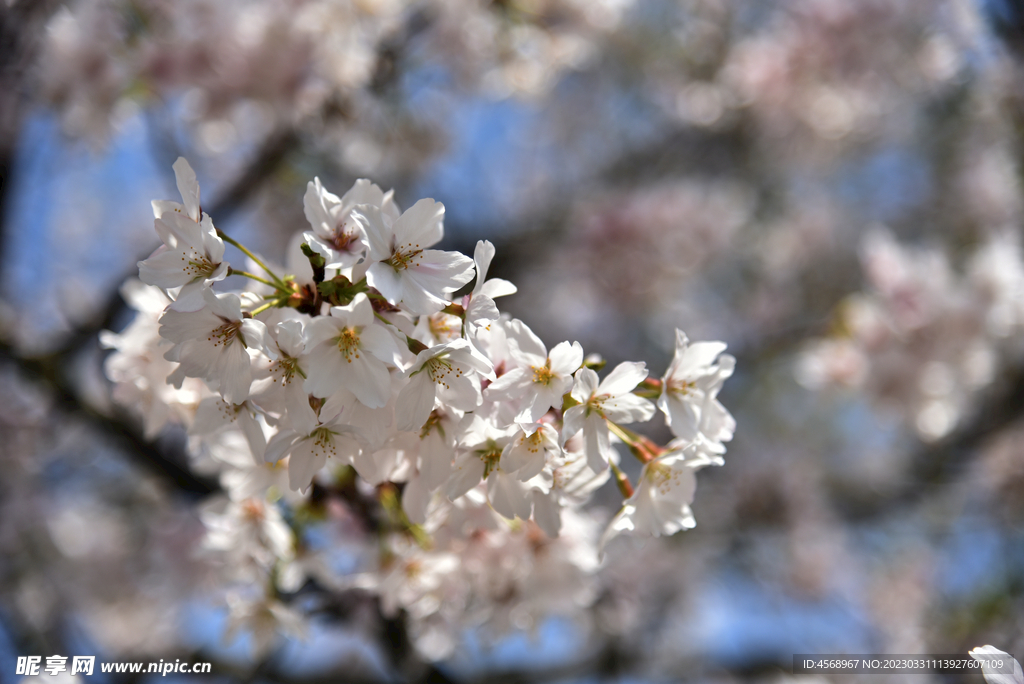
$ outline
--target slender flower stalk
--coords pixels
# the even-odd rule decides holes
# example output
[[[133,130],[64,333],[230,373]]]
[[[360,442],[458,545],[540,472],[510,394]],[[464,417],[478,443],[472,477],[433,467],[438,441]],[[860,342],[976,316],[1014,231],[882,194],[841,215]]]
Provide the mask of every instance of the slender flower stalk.
[[[617,486],[623,497],[627,499],[631,498],[634,494],[634,489],[627,475],[614,463],[610,463],[610,467]]]
[[[270,276],[276,286],[284,290],[288,289],[287,284],[279,277],[259,258],[243,245],[229,236],[221,230],[217,228],[217,235],[225,242],[234,246],[247,256]]]
[[[229,267],[227,275],[236,275],[248,278],[275,288],[279,290],[285,290],[287,289],[275,282],[257,276],[249,272]]]

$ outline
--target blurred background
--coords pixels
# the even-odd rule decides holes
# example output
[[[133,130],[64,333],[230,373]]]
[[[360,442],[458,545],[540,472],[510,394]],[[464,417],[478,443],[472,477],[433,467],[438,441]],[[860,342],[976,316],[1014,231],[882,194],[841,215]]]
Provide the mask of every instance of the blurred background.
[[[345,681],[555,682],[784,681],[795,653],[962,653],[983,643],[1024,655],[1024,263],[1020,245],[1024,140],[1024,5],[1014,0],[86,0],[4,0],[0,16],[0,682],[12,681],[18,654],[96,654],[99,661],[189,659],[213,662],[213,674],[180,676],[181,681],[312,682]],[[157,245],[149,200],[177,197],[171,165],[180,154],[197,170],[206,210],[223,231],[274,260],[304,223],[301,195],[314,175],[339,195],[361,176],[394,190],[401,207],[430,196],[446,205],[445,248],[471,253],[480,238],[498,247],[491,274],[517,283],[520,292],[498,303],[550,343],[573,339],[610,361],[645,360],[656,377],[670,361],[677,326],[695,340],[725,340],[739,362],[721,397],[739,423],[723,467],[700,472],[693,530],[610,554],[594,575],[595,599],[576,615],[494,635],[468,630],[452,657],[429,664],[410,648],[401,619],[383,619],[375,601],[354,591],[317,604],[306,639],[285,638],[256,656],[250,634],[224,636],[227,614],[211,562],[196,551],[205,532],[198,513],[218,484],[191,466],[180,427],[147,440],[138,415],[112,401],[98,335],[131,322],[118,288]],[[342,512],[321,522],[317,534],[343,558],[351,522]],[[916,676],[915,681],[982,682],[981,675]],[[610,485],[594,502],[612,516],[618,496]],[[656,420],[649,434],[663,443],[670,435]],[[877,684],[907,676],[864,675]]]

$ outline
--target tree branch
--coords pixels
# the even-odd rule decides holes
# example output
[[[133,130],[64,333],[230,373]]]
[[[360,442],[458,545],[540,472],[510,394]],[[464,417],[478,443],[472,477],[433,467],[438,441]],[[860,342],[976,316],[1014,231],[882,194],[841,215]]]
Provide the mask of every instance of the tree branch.
[[[148,441],[139,430],[138,422],[121,412],[111,416],[105,415],[94,409],[78,394],[68,376],[67,367],[69,360],[60,355],[35,358],[26,358],[16,353],[7,343],[0,341],[0,358],[14,364],[32,379],[48,389],[58,411],[81,418],[106,438],[125,451],[132,461],[184,493],[203,495],[219,490],[219,485],[213,480],[199,476],[191,472],[187,465],[187,458],[182,444],[175,445],[167,441],[156,443]]]

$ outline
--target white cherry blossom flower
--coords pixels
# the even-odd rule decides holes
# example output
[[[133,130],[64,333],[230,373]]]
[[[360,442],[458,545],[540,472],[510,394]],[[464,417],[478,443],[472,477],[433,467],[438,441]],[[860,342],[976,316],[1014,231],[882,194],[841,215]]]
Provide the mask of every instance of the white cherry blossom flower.
[[[204,379],[211,388],[219,391],[225,400],[233,404],[240,404],[248,398],[252,377],[249,354],[246,347],[262,350],[273,356],[267,345],[267,331],[263,322],[242,316],[240,298],[234,294],[216,295],[208,288],[202,294],[206,307],[196,312],[167,311],[161,319],[160,335],[176,344],[165,354],[165,359],[179,362],[180,367],[174,378],[197,377]]]
[[[444,552],[429,552],[404,543],[398,551],[394,562],[381,579],[378,589],[381,597],[381,612],[386,616],[395,616],[399,609],[406,609],[410,614],[422,617],[435,611],[440,601],[437,594],[449,577],[459,569],[459,558],[455,554]]]
[[[291,530],[285,522],[276,506],[258,497],[233,502],[225,498],[218,498],[204,505],[200,512],[200,517],[208,532],[203,545],[205,550],[219,554],[236,564],[254,566],[267,571],[279,560],[287,560],[294,556],[294,540]]]
[[[461,414],[435,408],[424,424],[418,435],[406,433],[412,446],[409,448],[416,451],[416,469],[408,479],[402,497],[403,508],[411,521],[416,524],[423,524],[426,520],[431,494],[444,484],[452,473],[452,456],[455,452],[457,424]]]
[[[458,289],[473,278],[473,261],[460,253],[428,249],[443,238],[443,205],[430,199],[422,199],[396,219],[392,219],[379,208],[371,205],[360,205],[356,210],[363,219],[369,247],[367,258],[369,265],[366,273],[367,283],[378,290],[393,305],[401,304],[415,314],[429,314],[439,311],[450,303],[443,296]]]
[[[459,441],[460,452],[455,461],[452,475],[446,486],[446,493],[451,500],[457,499],[485,480],[487,484],[487,497],[493,509],[506,518],[518,517],[528,521],[532,508],[530,488],[511,473],[504,471],[500,464],[503,452],[516,432],[515,428],[500,429],[480,417],[472,414],[467,416],[463,434]]]
[[[250,396],[251,401],[270,416],[268,420],[272,426],[279,420],[287,417],[289,413],[310,411],[303,384],[307,374],[303,367],[303,355],[305,348],[304,320],[309,318],[291,309],[275,309],[267,314],[266,320],[271,349],[276,352],[276,359],[266,358],[257,364]]]
[[[540,474],[547,464],[562,455],[559,432],[555,427],[546,423],[527,423],[520,425],[520,429],[516,436],[503,453],[500,465],[504,471],[514,473],[521,481],[526,481]]]
[[[492,370],[490,366],[472,354],[468,341],[460,339],[419,352],[415,363],[406,371],[409,381],[399,396],[396,406],[397,426],[399,430],[412,431],[421,429],[434,407],[435,398],[440,398],[445,405],[464,411],[471,411],[481,404],[481,394],[479,382],[475,376],[491,374]]]
[[[608,481],[612,472],[608,467],[596,472],[590,467],[584,454],[580,452],[564,452],[550,465],[550,482],[546,488],[537,488],[533,489],[534,520],[550,539],[558,537],[561,529],[563,508],[571,511],[573,507],[579,507],[588,500],[592,493]]]
[[[577,342],[570,343],[566,341],[555,346],[549,354],[543,342],[521,321],[515,320],[508,326],[516,333],[509,338],[509,353],[519,367],[508,371],[489,386],[486,392],[493,398],[511,400],[520,408],[515,420],[521,422],[537,422],[551,407],[561,407],[563,395],[571,389],[573,384],[573,373],[581,366],[584,354],[581,345]]]
[[[177,364],[163,358],[163,351],[172,344],[159,336],[159,318],[171,300],[158,288],[131,279],[121,287],[122,298],[136,311],[135,319],[120,334],[105,330],[98,335],[102,347],[116,351],[107,357],[103,367],[107,376],[114,384],[111,396],[116,402],[142,414],[145,438],[154,439],[168,422],[187,424],[206,389],[202,381],[192,377],[177,389],[167,382],[167,377],[176,370]]]
[[[349,306],[331,308],[329,316],[318,317],[310,323],[307,344],[307,364],[317,372],[310,372],[303,385],[307,391],[317,397],[325,398],[342,389],[349,389],[366,407],[379,408],[387,404],[391,385],[387,365],[397,365],[399,353],[392,336],[380,325],[375,323],[373,309],[365,294],[358,294]]]
[[[155,227],[164,244],[148,259],[138,263],[141,278],[144,282],[166,289],[180,288],[171,309],[182,311],[195,311],[203,306],[201,292],[213,282],[221,280],[228,274],[228,263],[223,261],[224,244],[207,215],[200,224],[178,213],[169,213],[155,220]]]
[[[340,390],[327,399],[321,411],[322,415],[337,415],[344,412],[345,422],[353,428],[362,438],[371,449],[380,448],[395,431],[395,402],[402,377],[393,372],[390,376],[390,388],[387,402],[384,406],[371,408],[362,403],[354,393],[346,389]]]
[[[476,280],[472,292],[464,298],[466,337],[477,348],[476,340],[481,329],[498,320],[500,315],[493,298],[515,294],[517,290],[516,286],[507,280],[498,278],[487,280],[486,275],[495,252],[493,244],[486,240],[482,240],[477,243],[474,253],[474,261],[476,273]]]
[[[442,312],[437,312],[433,314],[420,316],[418,321],[410,336],[430,347],[440,344],[451,342],[458,339],[462,339],[462,319],[458,316]]]
[[[702,434],[708,441],[724,450],[723,442],[731,440],[735,429],[735,420],[718,400],[717,396],[725,380],[732,375],[736,362],[732,356],[722,353],[727,346],[721,342],[697,342],[690,345],[685,334],[677,328],[674,358],[662,379],[662,387],[658,405],[665,415],[666,420],[674,435],[685,440],[694,441]]]
[[[260,659],[268,653],[280,635],[287,634],[296,637],[303,637],[307,635],[306,622],[303,614],[276,599],[264,596],[257,600],[250,600],[233,593],[227,597],[228,617],[224,638],[229,643],[233,641],[236,634],[241,631],[248,631],[252,636],[252,658]]]
[[[219,396],[211,396],[202,400],[197,408],[195,418],[188,432],[193,435],[204,436],[229,427],[238,427],[245,437],[255,462],[262,463],[266,444],[266,437],[257,418],[257,412],[251,402],[247,400],[239,404],[230,404]]]
[[[658,536],[674,534],[680,530],[693,528],[696,523],[690,508],[696,489],[696,471],[708,465],[721,465],[722,461],[718,455],[709,452],[700,444],[687,445],[681,440],[677,440],[669,445],[669,451],[644,465],[633,494],[609,525],[602,546],[613,537],[624,531],[643,536]]]
[[[269,441],[265,453],[266,463],[274,463],[288,456],[289,484],[292,490],[304,491],[311,483],[314,477],[326,464],[329,458],[334,458],[338,464],[351,464],[353,460],[363,450],[364,440],[353,427],[345,423],[344,413],[332,417],[322,410],[319,417],[315,417],[313,421],[282,430]]]
[[[168,290],[180,287],[171,308],[180,311],[196,311],[204,305],[201,292],[212,283],[223,279],[228,273],[228,263],[223,261],[224,243],[218,235],[209,216],[201,212],[199,202],[199,188],[194,172],[185,159],[179,157],[174,166],[177,184],[185,204],[168,201],[155,201],[153,205],[156,230],[164,244],[147,260],[139,262],[140,277],[144,282]]]
[[[232,453],[225,449],[217,449],[212,455],[225,465],[220,473],[220,482],[231,500],[239,501],[253,497],[263,496],[269,490],[273,488],[287,499],[290,492],[288,481],[287,462],[267,464],[261,454],[259,463],[254,463],[251,453],[244,449],[245,443],[242,449],[235,449]],[[202,445],[210,447],[210,440],[203,436]],[[237,436],[233,441],[237,442],[238,432],[224,434]]]
[[[585,367],[576,372],[572,396],[579,403],[565,411],[563,418],[563,441],[583,430],[584,450],[590,466],[596,473],[606,469],[613,455],[607,421],[619,423],[647,422],[653,415],[656,409],[652,403],[630,392],[647,377],[647,370],[643,362],[622,362],[599,384],[597,372]]]
[[[314,251],[324,257],[326,268],[347,269],[354,265],[362,256],[366,248],[366,238],[362,225],[352,214],[355,205],[371,205],[377,207],[393,221],[401,215],[392,200],[392,192],[385,193],[376,185],[365,179],[357,180],[353,187],[340,198],[323,188],[319,178],[315,178],[308,186],[304,199],[304,209],[306,218],[313,230],[304,234],[305,240]]]

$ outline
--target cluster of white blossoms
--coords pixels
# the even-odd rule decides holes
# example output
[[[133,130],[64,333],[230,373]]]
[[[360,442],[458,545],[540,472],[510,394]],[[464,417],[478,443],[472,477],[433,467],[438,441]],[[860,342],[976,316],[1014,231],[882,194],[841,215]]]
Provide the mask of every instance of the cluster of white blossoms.
[[[956,273],[945,254],[937,249],[909,248],[899,245],[888,232],[877,230],[867,234],[861,256],[871,290],[846,299],[838,311],[836,330],[832,336],[813,342],[803,354],[798,367],[798,380],[813,389],[830,383],[864,390],[873,402],[902,410],[921,438],[933,441],[947,435],[970,410],[979,390],[993,382],[997,368],[1020,359],[1019,332],[1024,329],[1024,265],[1016,233],[998,234],[988,240],[968,259],[962,276]]]
[[[63,5],[48,24],[41,60],[42,93],[61,113],[68,131],[104,138],[111,121],[133,100],[184,98],[185,116],[198,124],[199,141],[218,153],[235,142],[236,128],[253,119],[272,126],[318,110],[334,98],[357,97],[376,86],[380,59],[387,56],[407,23],[426,33],[420,44],[465,84],[479,83],[487,92],[499,95],[546,93],[564,70],[578,68],[594,58],[599,40],[617,28],[634,0],[546,0],[522,5],[477,1],[430,0],[415,3],[399,0],[196,0],[96,0]],[[374,110],[367,102],[348,102],[352,108]]]
[[[494,299],[517,291],[507,280],[486,278],[494,247],[479,241],[473,258],[431,248],[442,239],[444,206],[425,198],[403,212],[378,186],[361,179],[341,198],[312,181],[304,199],[309,228],[295,237],[284,275],[219,231],[200,207],[198,182],[185,159],[173,165],[183,202],[154,202],[155,227],[164,244],[140,266],[141,281],[127,290],[139,316],[121,335],[107,333],[103,342],[116,350],[106,364],[117,398],[143,410],[148,435],[172,419],[188,424],[195,466],[219,475],[225,494],[203,508],[207,551],[220,560],[237,590],[229,600],[235,622],[254,631],[264,647],[276,628],[301,624],[283,599],[312,579],[324,587],[359,587],[379,593],[385,614],[406,610],[417,645],[429,658],[447,655],[466,624],[529,627],[549,613],[575,611],[594,602],[599,550],[619,532],[660,537],[692,526],[696,470],[720,463],[736,423],[716,397],[735,364],[722,342],[691,342],[678,331],[674,358],[661,380],[649,379],[644,363],[624,362],[600,377],[601,362],[586,359],[580,343],[564,341],[549,348],[521,321],[500,313]],[[303,520],[325,514],[325,499],[354,511],[371,504],[373,512],[336,541],[356,559],[345,573],[303,539]],[[582,506],[613,475],[625,503],[601,536],[598,513]],[[676,439],[663,447],[625,426],[650,420],[660,407]],[[620,442],[644,465],[635,485],[618,466]],[[232,268],[225,260],[225,241],[247,255],[251,271]],[[216,292],[228,275],[247,277],[255,289],[239,292]]]

